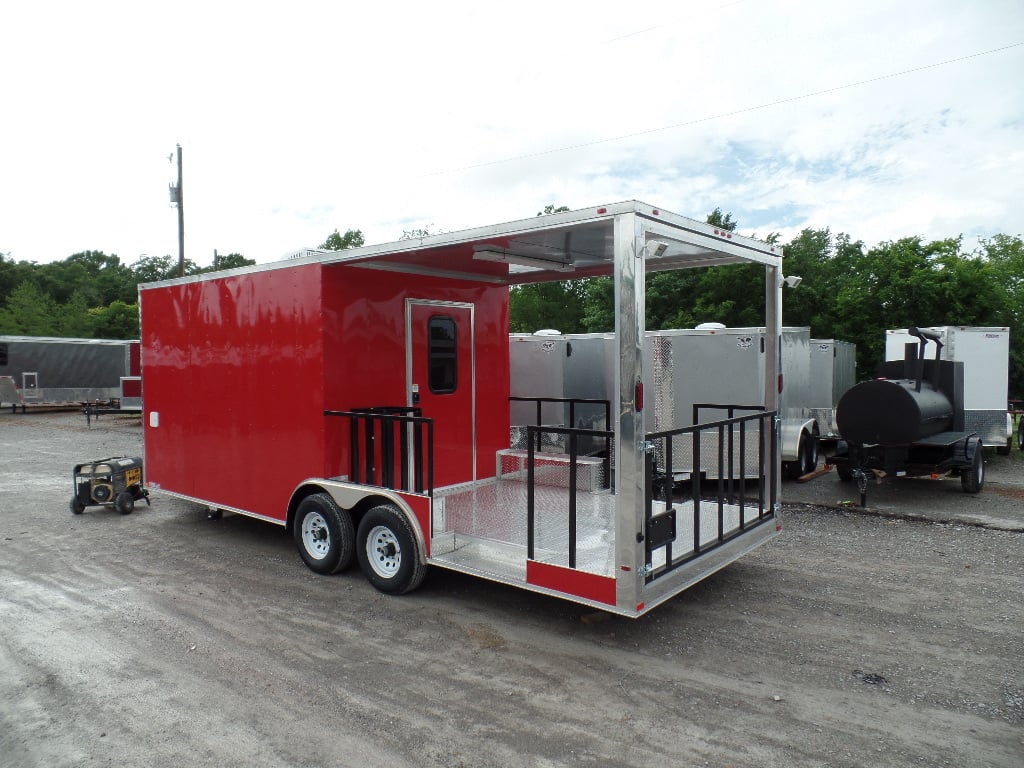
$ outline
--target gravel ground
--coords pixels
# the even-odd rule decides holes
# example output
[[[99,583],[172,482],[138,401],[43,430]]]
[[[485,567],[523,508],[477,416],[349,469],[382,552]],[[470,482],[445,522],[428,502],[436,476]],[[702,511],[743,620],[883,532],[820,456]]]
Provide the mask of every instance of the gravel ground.
[[[943,493],[950,511],[933,519],[878,498],[876,515],[849,508],[834,485],[784,484],[784,535],[637,621],[435,569],[419,590],[400,599],[379,594],[356,572],[323,578],[306,569],[283,529],[238,515],[209,521],[201,508],[158,494],[127,517],[97,506],[74,518],[68,511],[73,463],[108,455],[141,455],[139,420],[104,417],[89,430],[79,414],[0,414],[0,766],[637,766],[1019,766],[1024,764],[1024,567],[1021,532],[956,517],[965,495]],[[964,514],[1013,518],[1015,510],[986,489]],[[821,494],[819,501],[789,500],[796,493]]]

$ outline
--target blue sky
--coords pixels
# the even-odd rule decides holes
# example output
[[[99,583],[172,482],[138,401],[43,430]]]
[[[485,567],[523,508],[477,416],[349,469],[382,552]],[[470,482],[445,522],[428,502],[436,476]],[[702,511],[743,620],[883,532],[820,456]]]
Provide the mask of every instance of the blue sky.
[[[128,264],[145,255],[177,254],[177,216],[166,195],[176,143],[183,145],[187,258],[208,265],[215,249],[267,262],[297,248],[318,246],[334,229],[362,228],[368,243],[396,240],[406,228],[449,231],[531,216],[549,203],[577,208],[635,198],[700,220],[716,206],[731,212],[746,234],[781,232],[784,242],[805,227],[830,227],[869,244],[914,234],[930,238],[1024,233],[1024,4],[1020,0],[816,2],[793,0],[478,3],[189,2],[164,5],[101,1],[8,4],[0,28],[0,253],[44,263],[87,249],[116,253]]]

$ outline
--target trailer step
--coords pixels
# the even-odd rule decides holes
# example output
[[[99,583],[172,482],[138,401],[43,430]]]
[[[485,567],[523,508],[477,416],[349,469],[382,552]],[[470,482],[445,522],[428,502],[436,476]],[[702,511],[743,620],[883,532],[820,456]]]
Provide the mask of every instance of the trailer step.
[[[534,454],[534,470],[535,484],[563,488],[568,488],[570,473],[570,458],[568,454],[539,452]],[[593,493],[608,491],[603,459],[589,456],[576,456],[577,469],[576,482],[577,490]],[[503,480],[516,479],[525,480],[527,476],[528,451],[515,449],[506,449],[497,451],[497,478]]]

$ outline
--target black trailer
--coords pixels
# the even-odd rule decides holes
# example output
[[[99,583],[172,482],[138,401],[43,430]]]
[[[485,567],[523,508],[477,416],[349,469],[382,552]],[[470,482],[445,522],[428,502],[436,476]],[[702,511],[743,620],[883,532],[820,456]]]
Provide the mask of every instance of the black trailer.
[[[983,443],[978,433],[965,427],[964,388],[964,363],[940,359],[942,341],[938,334],[926,329],[910,328],[909,333],[920,341],[906,345],[904,360],[882,362],[878,378],[857,384],[846,392],[837,404],[836,421],[846,449],[832,459],[841,478],[858,481],[862,506],[866,506],[868,479],[871,475],[878,479],[918,476],[940,477],[959,474],[963,490],[968,493],[980,493],[984,483]],[[934,359],[926,359],[926,346],[930,341],[936,348]]]

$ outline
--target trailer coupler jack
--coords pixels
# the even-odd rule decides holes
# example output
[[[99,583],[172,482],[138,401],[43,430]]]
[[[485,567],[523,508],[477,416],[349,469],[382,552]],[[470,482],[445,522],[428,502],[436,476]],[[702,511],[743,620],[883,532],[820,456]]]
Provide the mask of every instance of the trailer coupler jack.
[[[860,494],[860,508],[867,508],[867,496],[868,480],[867,473],[862,469],[857,469],[853,470],[853,477],[856,482],[858,490]]]

